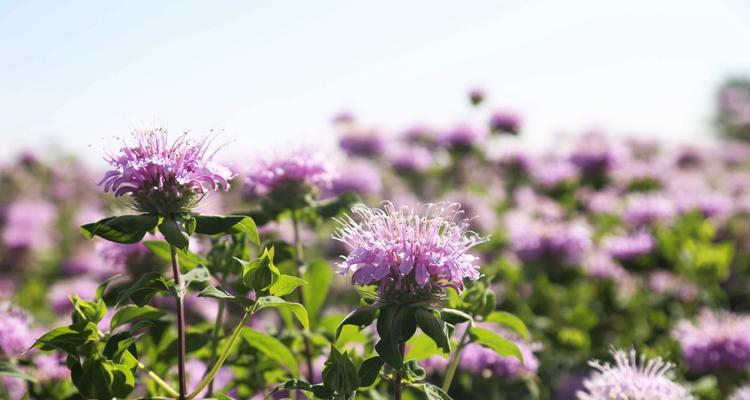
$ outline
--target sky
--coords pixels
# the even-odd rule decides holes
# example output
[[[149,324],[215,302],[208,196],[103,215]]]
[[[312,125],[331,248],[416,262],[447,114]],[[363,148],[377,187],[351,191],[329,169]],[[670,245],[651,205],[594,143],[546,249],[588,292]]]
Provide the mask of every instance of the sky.
[[[467,106],[465,92],[477,85],[488,90],[488,107],[518,110],[526,121],[523,141],[540,145],[554,144],[560,134],[596,128],[617,134],[647,135],[677,141],[710,139],[713,101],[717,85],[728,76],[750,74],[750,2],[743,0],[651,0],[609,1],[590,0],[402,1],[229,1],[225,2],[128,0],[124,2],[44,1],[3,0],[0,6],[0,154],[4,159],[21,150],[66,151],[99,161],[102,148],[112,147],[113,138],[126,136],[133,128],[162,125],[173,131],[221,131],[234,158],[251,157],[267,148],[306,145],[331,149],[336,141],[330,118],[342,109],[354,112],[360,120],[392,133],[420,121],[443,127],[477,117]]]

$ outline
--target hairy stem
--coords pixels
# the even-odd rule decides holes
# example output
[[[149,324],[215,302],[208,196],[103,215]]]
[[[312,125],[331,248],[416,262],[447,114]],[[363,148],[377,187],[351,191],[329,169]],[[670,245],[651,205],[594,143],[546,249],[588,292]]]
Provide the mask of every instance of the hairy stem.
[[[394,379],[394,400],[401,400],[402,388],[402,376],[397,372]],[[399,351],[403,360],[405,352],[405,343],[403,342],[399,344]]]
[[[449,364],[442,386],[442,390],[447,393],[450,387],[456,371],[460,361],[460,356],[462,351],[466,344],[466,340],[468,336],[469,331],[469,327],[467,327],[460,340],[456,349],[456,351],[451,354]]]
[[[298,276],[302,278],[304,274],[302,268],[304,264],[304,250],[299,233],[299,223],[297,215],[297,211],[295,208],[291,213],[293,228],[295,252],[295,260]],[[310,342],[307,336],[303,337],[304,347],[304,353],[307,369],[307,380],[312,383],[314,375]],[[298,294],[299,302],[304,305],[304,298],[302,285],[298,289]]]
[[[212,363],[216,361],[218,349],[219,337],[221,333],[224,314],[225,304],[225,299],[220,299],[216,318],[214,326],[212,333],[211,356]],[[212,379],[209,383],[207,393],[207,397],[213,396],[214,382]],[[223,273],[220,278],[220,283],[222,287],[226,284],[226,273]]]
[[[234,346],[235,343],[239,337],[245,323],[254,310],[247,310],[234,330],[225,348],[207,375],[203,379],[195,390],[187,396],[187,400],[191,400],[200,394],[200,393],[212,380],[225,361]]]
[[[179,267],[178,257],[174,246],[170,245],[173,275],[178,292],[176,297],[178,333],[178,365],[179,387],[179,399],[185,399],[187,391],[186,385],[185,364],[186,343],[185,338],[185,318],[183,296],[183,292]]]

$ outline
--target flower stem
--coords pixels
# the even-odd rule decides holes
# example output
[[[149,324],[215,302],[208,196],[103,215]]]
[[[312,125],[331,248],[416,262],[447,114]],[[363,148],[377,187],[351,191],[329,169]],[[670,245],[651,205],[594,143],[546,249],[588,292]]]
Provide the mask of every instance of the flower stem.
[[[303,268],[304,262],[304,249],[299,234],[299,223],[297,215],[297,210],[293,209],[291,213],[293,228],[295,251],[295,261],[297,268],[297,273],[300,278],[302,278],[304,274]],[[304,353],[307,369],[307,381],[313,383],[314,375],[310,342],[307,336],[303,336],[304,349]],[[304,305],[304,298],[302,285],[298,289],[299,302]]]
[[[225,304],[225,299],[219,299],[219,304],[216,318],[214,326],[212,333],[211,356],[212,363],[216,361],[217,357],[219,338],[221,333],[224,314]],[[213,380],[209,382],[207,393],[207,397],[211,397],[213,394],[214,384]],[[226,284],[226,275],[225,273],[220,276],[220,283],[222,287]]]
[[[448,369],[444,378],[442,386],[442,390],[447,393],[450,387],[456,371],[460,361],[460,356],[462,351],[466,344],[466,340],[468,336],[469,331],[469,327],[467,327],[460,340],[455,352],[451,353]]]
[[[183,297],[183,292],[180,274],[178,257],[174,246],[170,245],[173,275],[177,289],[176,302],[177,309],[178,347],[178,365],[179,387],[179,399],[184,400],[187,392],[186,384],[185,363],[186,344],[185,337],[185,319]]]
[[[401,400],[402,388],[402,378],[400,374],[396,373],[394,381],[394,400]],[[405,352],[405,342],[399,343],[399,351],[403,360]]]
[[[138,368],[146,372],[149,377],[159,386],[167,392],[170,396],[177,397],[179,396],[179,393],[176,391],[167,383],[159,376],[156,373],[149,369],[142,363],[138,360]]]
[[[198,396],[203,389],[211,382],[218,371],[226,360],[240,334],[245,323],[254,310],[247,310],[235,328],[225,348],[211,369],[207,376],[205,376],[196,389],[185,398],[190,400]]]

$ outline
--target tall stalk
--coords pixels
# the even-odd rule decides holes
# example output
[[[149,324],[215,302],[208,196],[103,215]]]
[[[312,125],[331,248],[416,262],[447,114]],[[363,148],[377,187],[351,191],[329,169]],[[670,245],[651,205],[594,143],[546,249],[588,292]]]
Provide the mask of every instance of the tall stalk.
[[[220,298],[217,314],[212,333],[211,356],[212,363],[216,362],[219,340],[219,336],[221,333],[223,321],[225,305],[226,300]],[[210,397],[213,395],[214,383],[213,380],[209,382],[206,397]],[[220,283],[222,287],[226,285],[226,273],[223,273],[220,278]],[[209,374],[207,370],[206,375]]]
[[[447,393],[448,393],[450,387],[456,371],[460,361],[460,356],[462,351],[466,344],[466,340],[468,336],[469,331],[469,327],[467,327],[460,340],[455,352],[452,353],[450,357],[449,364],[442,386],[442,390]]]
[[[305,273],[302,269],[304,263],[304,249],[300,239],[299,230],[299,223],[296,209],[293,209],[291,213],[293,228],[293,237],[295,249],[295,262],[297,269],[297,274],[301,279]],[[304,353],[307,369],[307,380],[312,383],[314,375],[310,342],[307,336],[303,336],[304,349]],[[299,302],[304,305],[304,295],[302,285],[298,289],[298,294]]]
[[[396,373],[394,380],[394,400],[401,400],[402,394],[402,378],[400,374]],[[403,360],[405,352],[405,343],[403,342],[399,344],[399,351]]]
[[[178,258],[175,246],[170,245],[171,255],[172,269],[176,287],[178,288],[176,297],[178,333],[178,365],[179,387],[179,400],[185,400],[187,391],[186,385],[185,362],[186,345],[185,336],[185,318],[182,286]]]

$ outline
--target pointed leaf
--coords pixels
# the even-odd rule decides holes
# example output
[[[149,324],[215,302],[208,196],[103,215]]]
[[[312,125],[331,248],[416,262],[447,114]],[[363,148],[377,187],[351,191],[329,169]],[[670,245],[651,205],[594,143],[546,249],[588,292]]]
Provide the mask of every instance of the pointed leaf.
[[[305,330],[309,329],[309,320],[307,312],[302,304],[289,302],[275,296],[263,296],[256,300],[256,311],[266,308],[277,308],[290,310],[295,316]]]
[[[281,366],[289,371],[294,378],[299,378],[299,370],[297,366],[297,362],[293,354],[282,342],[270,335],[245,327],[242,331],[242,339],[249,345],[262,353],[267,357],[275,361]]]
[[[224,216],[212,215],[195,215],[196,225],[195,232],[210,235],[225,234],[242,233],[246,234],[252,243],[259,245],[260,243],[256,225],[252,218],[247,216],[235,215]]]
[[[447,328],[445,322],[435,317],[433,311],[422,308],[418,308],[415,313],[416,322],[420,329],[436,343],[437,347],[448,353],[451,351]]]
[[[166,312],[148,305],[141,307],[134,305],[126,305],[117,311],[112,318],[110,325],[110,331],[114,331],[118,327],[127,323],[148,320],[157,320],[168,314]]]
[[[498,354],[506,357],[510,356],[515,357],[523,363],[524,362],[523,357],[517,345],[511,341],[493,332],[483,328],[477,327],[472,327],[469,332],[472,342],[476,343],[493,350]]]
[[[500,311],[496,311],[491,313],[486,317],[485,322],[493,322],[501,325],[512,330],[516,333],[520,335],[524,340],[528,342],[530,337],[529,332],[523,321],[514,315],[507,312]]]
[[[268,289],[269,293],[274,296],[282,297],[292,293],[300,286],[304,286],[307,282],[300,278],[294,276],[288,275],[280,275],[276,281]]]

